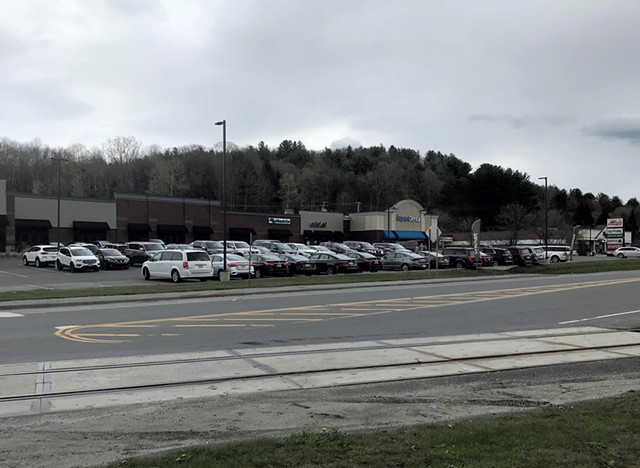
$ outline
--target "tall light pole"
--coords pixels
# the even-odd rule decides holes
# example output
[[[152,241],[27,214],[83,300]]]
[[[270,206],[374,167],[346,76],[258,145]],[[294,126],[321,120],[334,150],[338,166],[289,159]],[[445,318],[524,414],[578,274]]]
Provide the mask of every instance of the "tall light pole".
[[[61,194],[61,162],[69,160],[59,157],[53,157],[50,159],[57,162],[57,173],[58,177],[57,194],[57,219],[56,230],[57,244],[58,250],[60,247],[60,228]]]
[[[546,176],[544,177],[540,177],[537,179],[542,180],[544,179],[545,183],[545,260],[547,259],[548,253],[547,255],[548,247],[548,181]]]
[[[222,126],[223,132],[223,159],[222,192],[223,220],[223,272],[227,272],[227,220],[226,193],[226,120],[222,120],[215,123],[215,125]]]

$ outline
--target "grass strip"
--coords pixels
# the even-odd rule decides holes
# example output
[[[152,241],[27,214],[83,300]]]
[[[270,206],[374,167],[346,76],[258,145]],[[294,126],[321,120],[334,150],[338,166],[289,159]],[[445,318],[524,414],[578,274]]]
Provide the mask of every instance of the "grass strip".
[[[323,285],[377,282],[423,280],[496,276],[511,274],[550,274],[555,275],[640,270],[640,260],[634,259],[585,262],[574,262],[513,268],[506,270],[480,269],[480,271],[448,269],[436,271],[386,272],[324,276],[254,279],[250,281],[235,279],[229,282],[208,281],[204,283],[198,282],[185,282],[174,284],[168,281],[156,281],[128,286],[110,286],[95,288],[58,289],[0,292],[0,301],[38,300],[81,297],[122,296],[138,294],[170,293],[258,288],[272,288],[292,286]]]
[[[640,394],[632,391],[622,396],[568,406],[550,407],[521,414],[471,420],[462,422],[365,433],[345,433],[329,428],[319,428],[314,432],[299,433],[283,439],[267,439],[229,444],[217,447],[198,447],[174,451],[159,457],[126,459],[109,466],[139,468],[188,466],[193,467],[401,467],[463,468],[468,467],[516,468],[580,467],[584,468],[623,467],[640,467]]]

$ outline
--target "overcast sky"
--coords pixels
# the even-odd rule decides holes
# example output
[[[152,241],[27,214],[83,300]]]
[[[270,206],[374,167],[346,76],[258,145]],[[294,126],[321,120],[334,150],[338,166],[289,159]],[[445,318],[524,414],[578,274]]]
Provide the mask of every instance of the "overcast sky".
[[[312,150],[349,143],[355,146],[384,145],[452,153],[476,167],[485,162],[526,172],[537,183],[546,175],[550,185],[640,199],[640,53],[640,1],[529,0],[321,0],[68,0],[1,0],[0,5],[0,137],[25,142],[38,138],[49,146],[98,145],[115,136],[136,136],[144,145],[179,146],[192,143],[212,146],[223,138],[214,121],[227,119],[227,140],[241,146],[257,144],[261,139],[274,148],[284,139],[299,140]]]

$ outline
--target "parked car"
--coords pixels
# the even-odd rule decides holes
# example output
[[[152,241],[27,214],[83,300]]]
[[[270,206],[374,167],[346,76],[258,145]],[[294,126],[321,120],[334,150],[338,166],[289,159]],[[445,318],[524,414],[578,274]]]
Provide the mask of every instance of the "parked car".
[[[305,245],[307,244],[297,243],[287,243],[288,247],[289,246],[295,251],[300,254],[308,257],[317,251],[316,250],[316,249],[311,246]]]
[[[439,253],[431,251],[432,252],[424,251],[418,251],[417,254],[425,257],[429,262],[429,268],[436,268],[436,262],[437,264],[437,268],[446,268],[450,266],[449,259],[443,255]]]
[[[382,250],[385,254],[389,252],[389,251],[393,251],[395,252],[397,251],[410,252],[410,251],[400,244],[396,243],[374,243],[373,246],[378,249]]]
[[[170,280],[175,283],[179,282],[184,279],[198,279],[203,282],[212,277],[213,272],[209,255],[201,250],[190,250],[186,251],[175,249],[171,250],[159,249],[151,257],[143,263],[141,271],[145,280],[149,280],[153,278],[165,278]]]
[[[56,264],[58,248],[51,245],[35,245],[22,254],[23,265],[28,266],[29,264],[33,264],[38,268],[51,264]]]
[[[536,246],[530,246],[532,247],[527,247],[530,249],[532,258],[532,264],[537,265],[541,264],[546,262],[546,257],[544,248]]]
[[[272,254],[271,250],[270,250],[266,247],[262,245],[252,245],[252,248],[257,250],[258,252],[256,253],[261,254]]]
[[[110,248],[110,247],[113,243],[109,241],[105,240],[97,240],[92,242],[90,242],[94,245],[99,248]]]
[[[509,250],[505,248],[495,247],[481,247],[480,251],[492,257],[494,266],[501,265],[511,265],[514,263],[513,256]]]
[[[345,244],[344,243],[334,242],[324,242],[320,244],[326,247],[330,250],[334,252],[344,254],[344,253],[352,251],[352,249]]]
[[[289,275],[302,274],[309,276],[316,272],[316,267],[314,262],[309,259],[309,257],[294,253],[292,254],[280,254],[279,257],[283,260],[287,261],[289,269]]]
[[[255,271],[254,274],[256,278],[260,278],[266,276],[286,275],[289,273],[288,262],[284,260],[272,253],[268,254],[262,254],[252,255],[252,263]]]
[[[134,266],[136,264],[142,264],[158,252],[164,250],[164,248],[162,244],[144,241],[146,242],[128,242],[124,254],[129,258],[130,266]]]
[[[89,250],[95,255],[99,247],[94,244],[90,243],[75,242],[71,243],[70,243],[66,246],[72,247],[70,246],[77,247],[83,247]]]
[[[226,243],[226,249],[228,254],[231,253],[247,257],[251,251],[251,253],[261,253],[257,248],[252,247],[247,243],[243,241],[239,241],[227,240]],[[222,243],[224,246],[225,244],[223,241]]]
[[[345,241],[344,244],[353,250],[370,254],[380,257],[384,256],[384,251],[380,248],[376,247],[369,242],[359,241]]]
[[[358,251],[354,251],[343,254],[357,261],[358,268],[360,272],[366,271],[371,272],[375,272],[381,270],[383,266],[381,258],[375,255],[369,253]]]
[[[426,270],[429,266],[429,260],[425,257],[419,254],[412,252],[387,252],[382,259],[384,269],[392,270],[396,269],[404,271],[408,271],[412,269],[419,269]]]
[[[167,244],[165,245],[165,249],[170,250],[177,250],[175,249],[182,250],[194,250],[194,247],[189,244],[178,244],[175,243],[171,244]]]
[[[255,246],[261,246],[265,247],[273,253],[279,254],[292,253],[296,252],[287,244],[280,241],[274,240],[257,240],[252,244]]]
[[[206,251],[210,255],[218,253],[222,253],[224,251],[224,247],[222,243],[217,241],[207,240],[196,240],[190,243],[193,248]]]
[[[545,247],[546,254],[545,256],[549,263],[555,263],[569,261],[571,256],[571,251],[570,247],[566,246],[553,245],[549,245]]]
[[[149,239],[148,242],[156,243],[162,245],[163,248],[166,248],[166,244],[165,243],[162,239]]]
[[[319,273],[325,273],[329,275],[339,272],[343,272],[347,273],[352,272],[358,272],[358,265],[356,260],[344,255],[329,251],[327,252],[318,252],[309,258],[315,263],[318,274]]]
[[[476,261],[475,250],[469,247],[447,247],[442,250],[442,255],[446,257],[449,261],[450,266],[460,269],[467,268],[475,268],[484,266],[482,260]]]
[[[254,274],[254,269],[249,260],[241,255],[227,253],[227,271],[229,272],[231,277],[239,277],[248,278]],[[224,261],[224,255],[221,253],[210,255],[212,268],[213,269],[212,276],[218,279],[220,278],[220,273],[223,269]]]
[[[61,247],[57,253],[56,266],[58,270],[63,270],[63,268],[67,268],[72,272],[80,270],[90,270],[99,271],[100,263],[97,257],[88,249],[84,247],[74,246],[67,246],[65,247]]]
[[[525,247],[509,247],[509,251],[511,252],[514,259],[514,263],[519,266],[528,266],[532,264],[532,260],[531,253],[530,249]]]
[[[640,258],[640,248],[629,246],[621,247],[615,250],[613,254],[615,257],[622,258]]]
[[[96,256],[100,262],[100,267],[104,269],[128,269],[130,261],[128,257],[127,257],[118,250],[111,248],[101,248],[96,252]]]

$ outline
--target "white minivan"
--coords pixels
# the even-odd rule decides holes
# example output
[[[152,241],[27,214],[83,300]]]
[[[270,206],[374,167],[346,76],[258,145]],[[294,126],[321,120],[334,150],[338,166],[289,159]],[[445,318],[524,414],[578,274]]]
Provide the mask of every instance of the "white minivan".
[[[198,279],[201,281],[206,281],[213,276],[213,272],[210,258],[206,251],[200,250],[180,250],[176,249],[159,251],[148,260],[143,263],[141,272],[145,280],[153,278],[167,278],[176,283],[184,279]]]

